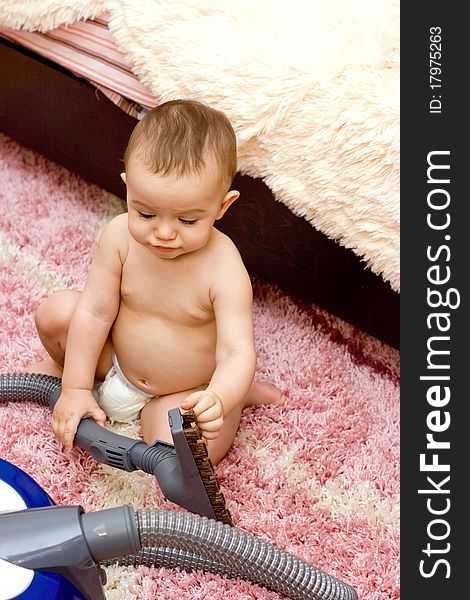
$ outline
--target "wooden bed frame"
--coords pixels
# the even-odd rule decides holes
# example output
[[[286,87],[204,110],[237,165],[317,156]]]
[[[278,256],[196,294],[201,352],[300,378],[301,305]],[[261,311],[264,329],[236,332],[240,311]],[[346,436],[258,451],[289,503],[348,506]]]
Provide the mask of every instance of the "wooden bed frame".
[[[296,297],[319,306],[394,347],[399,348],[399,295],[380,277],[371,272],[356,255],[328,238],[304,219],[296,216],[283,204],[275,200],[270,190],[261,180],[237,175],[234,187],[241,191],[241,198],[217,225],[231,237],[239,249],[249,272],[267,281],[277,283],[280,288]],[[121,161],[127,141],[136,121],[117,107],[91,85],[62,68],[0,38],[0,70],[2,77],[0,92],[0,131],[66,167],[84,178],[123,198],[126,192],[119,176],[122,165]]]

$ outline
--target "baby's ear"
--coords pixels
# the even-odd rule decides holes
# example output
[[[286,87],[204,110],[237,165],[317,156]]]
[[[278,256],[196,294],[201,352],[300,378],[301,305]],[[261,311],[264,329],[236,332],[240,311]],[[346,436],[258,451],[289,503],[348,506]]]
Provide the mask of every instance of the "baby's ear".
[[[126,172],[122,172],[120,175],[120,176],[122,180],[125,184],[127,183],[126,180]]]
[[[222,202],[219,210],[217,214],[216,220],[220,220],[227,210],[240,196],[240,192],[235,190],[230,190],[225,196]]]

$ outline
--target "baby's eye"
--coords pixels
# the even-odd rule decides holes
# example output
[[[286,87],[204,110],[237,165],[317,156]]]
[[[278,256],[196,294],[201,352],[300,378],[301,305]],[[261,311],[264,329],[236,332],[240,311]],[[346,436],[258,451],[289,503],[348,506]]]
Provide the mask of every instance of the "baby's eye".
[[[197,220],[189,219],[179,218],[180,222],[187,225],[193,225],[197,223]]]
[[[142,211],[137,211],[139,215],[140,216],[145,219],[150,219],[154,217],[156,215],[140,212]]]

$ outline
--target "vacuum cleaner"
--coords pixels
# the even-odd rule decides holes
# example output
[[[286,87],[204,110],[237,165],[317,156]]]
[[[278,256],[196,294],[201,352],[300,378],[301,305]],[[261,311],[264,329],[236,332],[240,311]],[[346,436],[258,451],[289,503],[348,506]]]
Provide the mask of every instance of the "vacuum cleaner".
[[[189,428],[177,408],[169,416],[175,447],[159,441],[155,448],[140,441],[118,436],[87,419],[81,421],[75,442],[90,451],[98,461],[128,470],[139,468],[156,476],[164,494],[196,514],[150,508],[134,511],[129,505],[85,514],[81,506],[57,506],[33,479],[14,466],[0,459],[0,600],[22,599],[29,600],[105,600],[102,586],[105,581],[103,566],[113,564],[202,570],[208,572],[245,579],[294,599],[305,600],[357,600],[357,594],[352,587],[303,561],[233,526],[210,461],[202,459],[200,466],[210,470],[205,476],[220,505],[210,501],[187,437],[194,439],[193,445],[204,445],[197,427],[192,422]],[[43,375],[19,374],[15,375],[0,375],[0,401],[31,401],[43,404],[54,404],[60,394],[60,379]],[[170,481],[173,477],[177,479],[177,485]],[[199,478],[195,489],[190,489]]]

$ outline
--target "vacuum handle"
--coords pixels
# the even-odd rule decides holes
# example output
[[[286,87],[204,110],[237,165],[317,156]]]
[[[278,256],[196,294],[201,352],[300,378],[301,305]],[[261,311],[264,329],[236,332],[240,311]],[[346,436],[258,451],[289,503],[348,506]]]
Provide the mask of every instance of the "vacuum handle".
[[[133,471],[138,468],[131,459],[130,452],[135,446],[148,446],[141,440],[137,440],[114,433],[99,425],[90,418],[82,419],[78,427],[74,441],[79,447],[88,451],[97,462],[107,464],[116,468],[128,471]]]
[[[81,420],[78,426],[74,441],[76,445],[90,453],[96,461],[123,470],[130,472],[140,468],[131,458],[130,453],[133,448],[137,457],[141,454],[147,446],[143,441],[130,438],[112,432],[96,423],[93,419],[87,418]],[[53,409],[61,394],[61,386],[60,385],[50,394],[49,403]]]

